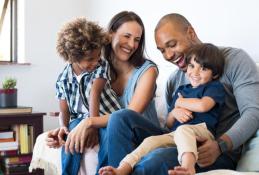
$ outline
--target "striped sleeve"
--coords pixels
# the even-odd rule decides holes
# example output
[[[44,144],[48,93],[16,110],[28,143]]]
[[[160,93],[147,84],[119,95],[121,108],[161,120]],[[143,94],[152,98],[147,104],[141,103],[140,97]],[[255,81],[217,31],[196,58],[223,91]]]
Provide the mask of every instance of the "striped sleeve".
[[[99,65],[95,71],[94,75],[94,79],[98,78],[102,78],[108,80],[110,80],[109,75],[109,65],[107,61],[102,59],[101,60],[99,63]]]
[[[56,98],[61,100],[64,99],[65,99],[65,94],[64,85],[63,87],[64,83],[61,81],[59,81],[59,78],[56,83]]]

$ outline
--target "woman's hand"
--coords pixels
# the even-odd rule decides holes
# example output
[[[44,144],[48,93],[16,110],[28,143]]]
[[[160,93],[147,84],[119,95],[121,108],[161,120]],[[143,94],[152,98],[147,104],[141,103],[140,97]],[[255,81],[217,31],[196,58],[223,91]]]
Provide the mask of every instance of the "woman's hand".
[[[60,130],[60,128],[58,128],[53,130],[52,130],[48,132],[47,137],[45,140],[48,147],[49,146],[51,148],[58,148],[62,145],[59,140],[58,138],[58,134]]]
[[[75,150],[77,152],[83,153],[85,147],[92,147],[95,145],[92,145],[98,143],[98,129],[91,128],[92,125],[91,118],[85,118],[87,119],[83,119],[74,129],[73,128],[67,136],[67,139],[65,145],[65,150],[67,154],[69,152],[73,154]],[[97,137],[97,142],[96,140]]]

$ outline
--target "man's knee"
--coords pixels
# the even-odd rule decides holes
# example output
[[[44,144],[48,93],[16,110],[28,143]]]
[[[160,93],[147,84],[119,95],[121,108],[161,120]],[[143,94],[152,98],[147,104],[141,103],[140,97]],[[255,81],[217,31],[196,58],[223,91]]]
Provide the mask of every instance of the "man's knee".
[[[146,156],[135,166],[134,170],[133,175],[137,175],[148,174],[152,175],[163,174],[167,174],[168,169],[172,168],[179,165],[178,163],[177,156],[177,151],[175,147],[170,147],[172,148],[159,148],[153,151]]]

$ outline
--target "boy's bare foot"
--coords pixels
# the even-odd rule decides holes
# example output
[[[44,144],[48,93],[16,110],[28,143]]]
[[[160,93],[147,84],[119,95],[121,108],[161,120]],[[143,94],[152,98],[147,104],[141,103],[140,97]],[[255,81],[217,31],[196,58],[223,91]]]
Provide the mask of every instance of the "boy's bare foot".
[[[195,170],[194,166],[193,168],[187,168],[179,166],[175,166],[173,170],[169,170],[168,173],[168,175],[193,175],[195,174]]]
[[[100,168],[99,172],[97,172],[101,175],[121,175],[117,168],[111,167],[113,166],[108,166]]]
[[[118,168],[115,168],[111,166],[108,166],[100,168],[100,169],[98,173],[101,175],[126,175],[130,174],[132,170],[131,166],[127,163],[126,162],[122,162]]]

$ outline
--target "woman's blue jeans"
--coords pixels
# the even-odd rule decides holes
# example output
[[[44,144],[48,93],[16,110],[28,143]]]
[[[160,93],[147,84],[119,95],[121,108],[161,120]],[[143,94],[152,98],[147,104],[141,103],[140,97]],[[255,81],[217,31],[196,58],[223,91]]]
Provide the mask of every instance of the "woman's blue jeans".
[[[146,137],[153,135],[160,135],[169,132],[156,126],[138,113],[128,109],[123,109],[113,113],[110,118],[107,128],[108,148],[108,164],[112,166],[117,167],[122,159],[129,153],[133,151]],[[173,168],[178,165],[179,165],[177,157],[178,153],[175,147],[169,148],[159,148],[153,151],[147,155],[137,164],[135,166],[132,174],[137,175],[168,175],[168,170]],[[205,168],[196,167],[196,171],[199,172],[222,168],[227,169],[235,169],[236,163],[226,155],[221,155],[213,165]]]

